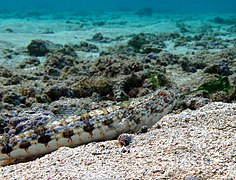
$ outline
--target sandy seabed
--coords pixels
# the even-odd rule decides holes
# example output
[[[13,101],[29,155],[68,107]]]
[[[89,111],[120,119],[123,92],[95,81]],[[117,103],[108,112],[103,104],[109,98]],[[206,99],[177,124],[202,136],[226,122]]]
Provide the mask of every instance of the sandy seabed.
[[[133,139],[130,145],[126,147],[121,147],[117,140],[95,143],[91,143],[74,148],[63,147],[56,151],[30,162],[7,166],[0,169],[1,173],[1,179],[25,179],[29,180],[38,179],[56,179],[54,180],[63,179],[184,179],[188,180],[203,179],[236,179],[236,136],[235,132],[236,124],[236,104],[219,103],[211,103],[195,111],[190,110],[186,110],[178,114],[170,114],[161,119],[157,125],[152,128],[146,133],[136,135],[132,135]]]

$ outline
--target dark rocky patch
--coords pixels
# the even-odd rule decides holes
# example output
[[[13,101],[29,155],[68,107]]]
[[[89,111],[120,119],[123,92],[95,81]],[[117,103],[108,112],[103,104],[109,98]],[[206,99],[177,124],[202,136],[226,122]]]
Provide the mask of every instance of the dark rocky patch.
[[[103,43],[107,43],[112,41],[112,39],[108,37],[103,36],[103,34],[99,32],[97,33],[96,33],[93,35],[91,40],[96,42]]]
[[[103,78],[95,78],[83,77],[76,82],[71,85],[71,88],[74,95],[74,97],[78,97],[78,98],[90,96],[95,92],[101,95],[101,96],[105,96],[111,94],[112,90],[112,83],[109,79]]]
[[[27,47],[28,51],[31,56],[43,56],[50,52],[54,51],[55,50],[60,47],[61,47],[61,45],[55,44],[49,41],[45,40],[35,39],[37,40],[32,40],[30,44]]]
[[[18,65],[20,69],[21,68],[28,68],[38,66],[40,65],[40,62],[38,58],[36,57],[31,57],[27,59],[22,62]]]
[[[46,69],[51,68],[61,69],[67,66],[75,66],[77,64],[77,60],[76,58],[72,56],[66,55],[60,53],[57,53],[53,54],[48,54],[46,57],[46,59],[44,65]]]
[[[139,62],[134,60],[129,60],[129,58],[124,56],[102,56],[98,58],[90,69],[89,68],[90,73],[97,76],[97,75],[101,75],[105,77],[114,77],[121,74],[127,75],[133,72],[137,72],[142,70],[143,69],[143,65]]]
[[[25,99],[19,95],[15,93],[9,93],[4,95],[2,101],[3,99],[4,104],[5,103],[11,104],[15,106],[20,105],[20,104],[25,102]]]
[[[94,53],[99,51],[99,48],[95,45],[84,41],[82,42],[81,42],[78,44],[73,45],[73,46],[77,51],[92,52]]]
[[[179,61],[179,62],[181,66],[183,71],[195,73],[197,71],[195,67],[191,66],[190,62],[187,57],[181,57]]]
[[[163,41],[159,36],[155,36],[154,34],[149,34],[141,33],[136,35],[135,35],[128,41],[128,45],[132,47],[135,53],[136,52],[144,53],[156,52],[160,52],[165,46],[164,42]]]
[[[10,78],[13,76],[13,72],[5,67],[1,66],[0,67],[0,75],[1,77]]]
[[[102,34],[103,33],[97,33],[93,35],[92,40],[99,42],[103,41],[104,37]]]
[[[206,67],[205,72],[207,73],[211,73],[218,74],[224,76],[228,76],[233,74],[233,73],[230,69],[227,62],[222,62],[218,64],[213,64],[208,67]]]
[[[46,89],[45,93],[50,99],[52,101],[58,100],[61,97],[73,97],[74,94],[72,90],[64,83],[58,83],[56,84],[55,84],[51,86]]]
[[[53,52],[53,54],[58,54],[70,56],[76,58],[77,56],[77,54],[75,50],[75,47],[74,47],[70,45],[65,44],[63,47],[55,49]]]

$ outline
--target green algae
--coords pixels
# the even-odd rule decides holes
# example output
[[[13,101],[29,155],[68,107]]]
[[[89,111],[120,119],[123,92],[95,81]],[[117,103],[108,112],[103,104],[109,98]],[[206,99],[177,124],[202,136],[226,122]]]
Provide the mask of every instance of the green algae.
[[[221,91],[226,92],[228,94],[232,92],[233,91],[233,87],[230,84],[228,76],[222,76],[216,75],[217,78],[209,81],[200,85],[197,89],[193,90],[188,93],[181,96],[181,97],[201,91],[206,92],[209,94],[212,94]]]
[[[149,81],[151,86],[153,89],[157,89],[164,86],[168,86],[167,87],[171,85],[171,83],[167,77],[166,77],[164,73],[160,72],[150,72],[148,76]]]
[[[158,74],[156,73],[150,73],[149,76],[150,83],[153,88],[156,89],[159,87],[160,87],[160,83],[158,78]]]

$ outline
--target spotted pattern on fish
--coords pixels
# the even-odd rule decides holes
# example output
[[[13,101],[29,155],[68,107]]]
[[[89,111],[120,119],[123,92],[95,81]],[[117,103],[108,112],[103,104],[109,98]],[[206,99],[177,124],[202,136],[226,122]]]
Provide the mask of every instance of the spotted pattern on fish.
[[[53,151],[63,146],[73,147],[95,141],[101,141],[113,139],[123,133],[132,132],[137,132],[144,126],[150,127],[153,125],[172,109],[175,104],[176,99],[173,92],[165,90],[157,90],[157,91],[142,97],[134,98],[127,102],[121,103],[108,107],[92,110],[79,116],[73,116],[60,120],[47,123],[39,127],[25,131],[11,137],[2,136],[0,140],[0,160],[9,160],[22,158],[42,155]]]

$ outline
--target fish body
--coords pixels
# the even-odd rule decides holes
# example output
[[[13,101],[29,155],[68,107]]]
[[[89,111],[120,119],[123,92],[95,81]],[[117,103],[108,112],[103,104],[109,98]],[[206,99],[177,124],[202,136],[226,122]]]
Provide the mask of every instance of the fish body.
[[[3,135],[0,141],[0,161],[3,160],[8,161],[8,160],[31,157],[38,156],[51,152],[63,146],[73,147],[95,141],[101,141],[113,139],[123,133],[132,132],[137,132],[144,126],[150,127],[160,120],[160,119],[172,109],[175,104],[176,99],[173,92],[165,90],[158,90],[153,93],[146,95],[142,97],[134,98],[127,102],[111,106],[90,111],[79,116],[73,116],[57,121],[49,122],[41,126],[34,129],[31,129],[8,138]]]

